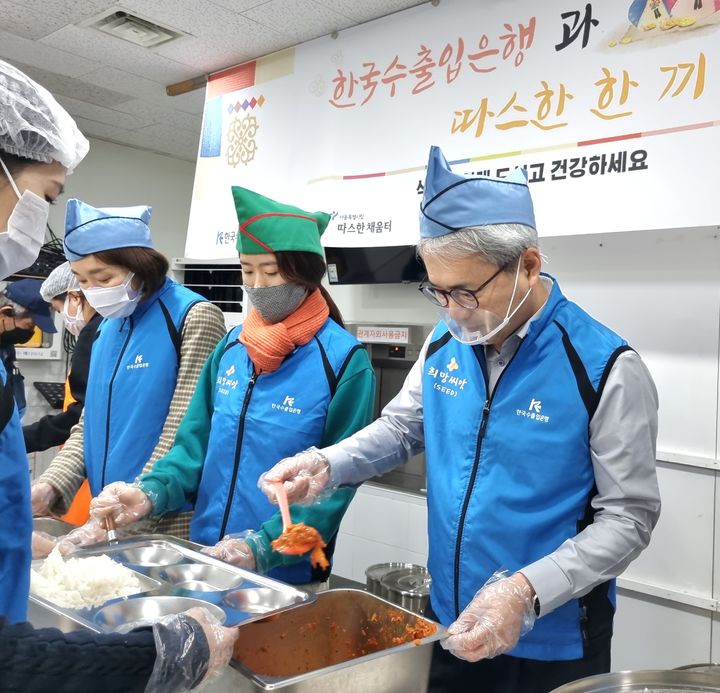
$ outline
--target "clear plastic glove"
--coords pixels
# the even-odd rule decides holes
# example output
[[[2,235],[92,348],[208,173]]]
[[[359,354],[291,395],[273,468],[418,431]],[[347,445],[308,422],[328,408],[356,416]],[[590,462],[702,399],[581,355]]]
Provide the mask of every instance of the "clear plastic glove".
[[[258,481],[259,488],[264,492],[271,502],[276,503],[274,483],[283,481],[289,503],[299,503],[310,504],[318,500],[327,488],[330,480],[330,466],[328,460],[319,449],[312,447],[291,457],[284,458],[267,472],[261,475]]]
[[[536,618],[534,607],[534,592],[529,582],[520,572],[508,577],[507,570],[494,574],[477,593],[455,622],[448,627],[449,637],[442,642],[443,647],[457,657],[472,662],[494,657],[509,651],[516,645],[520,637],[532,629]]]
[[[32,558],[35,559],[46,558],[54,548],[58,542],[58,538],[44,532],[34,531],[32,533]]]
[[[58,498],[59,494],[57,490],[50,484],[45,482],[36,482],[31,487],[31,493],[32,513],[34,517],[51,515],[50,508],[54,501]]]
[[[149,497],[136,485],[123,482],[113,482],[103,488],[99,495],[91,500],[90,507],[90,516],[101,522],[106,516],[111,516],[114,520],[116,528],[127,526],[144,518],[151,513],[153,506]]]
[[[145,693],[183,693],[190,690],[198,690],[219,676],[231,658],[235,641],[238,635],[238,628],[225,628],[206,608],[196,607],[178,615],[165,617],[152,624],[157,654],[153,671],[146,687]],[[199,637],[198,628],[202,630],[204,637]]]
[[[90,518],[85,524],[73,530],[68,534],[58,539],[58,544],[59,550],[62,555],[68,555],[81,548],[95,544],[107,540],[107,533],[103,525],[96,519]]]
[[[251,530],[227,535],[214,546],[202,548],[202,552],[226,562],[230,563],[244,569],[262,573],[266,572],[268,567],[269,552],[266,543],[259,534]]]

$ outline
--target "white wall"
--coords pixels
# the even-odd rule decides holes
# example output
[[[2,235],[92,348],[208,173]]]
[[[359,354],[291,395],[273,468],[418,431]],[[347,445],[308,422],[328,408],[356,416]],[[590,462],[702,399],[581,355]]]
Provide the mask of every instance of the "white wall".
[[[191,162],[91,138],[89,154],[73,174],[67,178],[65,194],[51,210],[50,224],[57,236],[62,237],[64,227],[65,199],[76,197],[96,207],[148,204],[154,208],[150,225],[154,243],[157,250],[169,257],[183,256],[186,236],[195,165]]]

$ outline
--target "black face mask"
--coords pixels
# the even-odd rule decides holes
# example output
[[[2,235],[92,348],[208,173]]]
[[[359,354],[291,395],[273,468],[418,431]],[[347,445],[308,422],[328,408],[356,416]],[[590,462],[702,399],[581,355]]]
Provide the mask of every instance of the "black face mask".
[[[34,334],[34,328],[27,329],[15,328],[14,329],[0,333],[0,345],[6,346],[22,344],[30,340]]]

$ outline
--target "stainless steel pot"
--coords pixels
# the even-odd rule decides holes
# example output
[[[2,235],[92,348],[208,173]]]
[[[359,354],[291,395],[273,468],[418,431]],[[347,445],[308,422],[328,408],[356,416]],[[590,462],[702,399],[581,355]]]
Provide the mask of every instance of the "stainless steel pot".
[[[381,578],[381,595],[391,602],[416,613],[422,613],[428,601],[431,579],[426,568],[416,565],[389,572]]]
[[[366,578],[366,585],[367,591],[374,595],[386,598],[382,591],[381,581],[384,576],[389,573],[401,569],[413,567],[413,564],[400,562],[387,562],[383,563],[374,564],[368,567],[365,572]]]
[[[720,678],[720,664],[704,663],[699,664],[690,664],[674,668],[678,671],[690,671],[711,674],[719,678]]]
[[[555,689],[552,693],[689,693],[704,692],[711,693],[720,692],[720,678],[715,674],[703,673],[684,670],[620,672],[589,677],[572,682]]]

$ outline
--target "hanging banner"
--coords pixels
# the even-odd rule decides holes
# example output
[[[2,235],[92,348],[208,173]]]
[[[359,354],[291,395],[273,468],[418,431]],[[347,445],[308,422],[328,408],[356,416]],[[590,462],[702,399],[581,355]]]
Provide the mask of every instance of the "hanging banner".
[[[214,75],[209,79],[185,256],[197,259],[233,257],[237,225],[230,188],[236,184],[311,211],[324,210],[333,216],[322,242],[327,246],[353,247],[415,244],[418,231],[418,211],[429,146],[438,144],[458,174],[502,176],[516,166],[527,169],[541,236],[715,225],[719,220],[714,192],[719,176],[713,155],[720,150],[720,0],[608,0],[531,3],[521,0],[442,0],[437,7],[429,3],[341,32],[337,39],[325,37]]]

